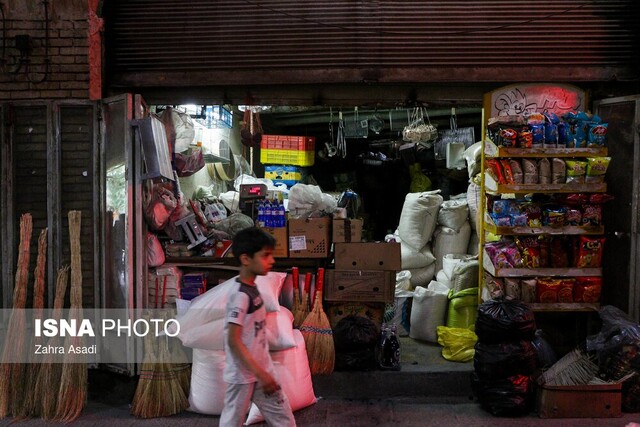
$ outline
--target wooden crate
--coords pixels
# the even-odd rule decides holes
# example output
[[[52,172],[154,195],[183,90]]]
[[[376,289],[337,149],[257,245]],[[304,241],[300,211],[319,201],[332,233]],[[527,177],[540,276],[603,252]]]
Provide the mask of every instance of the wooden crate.
[[[551,386],[547,385],[539,386],[537,404],[537,411],[540,418],[607,418],[618,417],[622,416],[621,405],[621,383],[612,383],[608,384],[567,386]]]

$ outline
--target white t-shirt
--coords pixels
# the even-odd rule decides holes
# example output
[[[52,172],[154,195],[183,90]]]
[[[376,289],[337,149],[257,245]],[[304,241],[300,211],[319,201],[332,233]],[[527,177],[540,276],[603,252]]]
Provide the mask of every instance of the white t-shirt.
[[[228,324],[232,323],[242,326],[241,340],[258,364],[271,373],[273,372],[273,364],[268,351],[268,344],[266,334],[266,310],[257,286],[251,286],[238,281],[236,291],[231,294],[226,308],[225,335],[226,364],[224,369],[223,378],[226,383],[244,384],[258,381],[256,376],[242,364],[228,347]]]

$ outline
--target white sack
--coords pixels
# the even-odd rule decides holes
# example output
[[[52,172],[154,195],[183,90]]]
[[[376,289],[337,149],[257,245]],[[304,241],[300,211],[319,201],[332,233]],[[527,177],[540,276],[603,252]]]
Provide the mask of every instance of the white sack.
[[[472,232],[470,238],[468,247],[467,252],[467,254],[472,255],[478,255],[479,249],[479,238],[477,233],[476,232]]]
[[[417,269],[413,269],[409,270],[411,274],[411,278],[410,280],[412,288],[413,289],[418,286],[426,287],[429,283],[434,277],[435,273],[435,262],[424,268]]]
[[[469,209],[467,201],[465,196],[465,199],[454,199],[443,202],[438,213],[438,219],[437,221],[438,225],[444,226],[454,230],[459,231],[460,229],[468,219],[469,215]]]
[[[224,404],[224,398],[226,390],[226,384],[223,379],[223,373],[226,357],[224,351],[216,350],[215,351],[207,350],[193,349],[193,359],[189,397],[189,405],[188,410],[202,414],[217,415],[221,414]]]
[[[221,284],[214,287],[208,291],[192,300],[189,308],[184,315],[176,317],[180,324],[180,330],[178,337],[184,345],[194,348],[203,348],[199,340],[208,338],[208,324],[213,321],[224,318],[229,294],[237,288],[238,284],[235,277]],[[255,281],[264,303],[267,312],[280,311],[278,299],[287,273],[275,272],[270,272],[264,276],[257,276]]]
[[[404,293],[408,292],[412,292],[413,287],[411,285],[411,272],[407,270],[402,270],[396,273],[396,280],[395,293],[396,297],[400,296]]]
[[[445,325],[449,288],[438,282],[432,281],[427,288],[419,287],[415,288],[410,319],[411,328],[410,326],[409,336],[414,339],[423,340],[431,342],[437,342],[437,327]]]
[[[471,233],[471,227],[467,221],[457,232],[450,228],[441,226],[437,228],[434,233],[434,240],[433,253],[436,258],[436,270],[440,270],[443,265],[443,257],[447,254],[455,254],[466,253]]]
[[[480,186],[472,181],[469,185],[467,191],[467,202],[469,210],[469,214],[470,224],[473,230],[478,230],[478,211],[480,203]]]
[[[466,289],[477,287],[479,286],[479,263],[477,257],[472,258],[471,257],[462,260],[453,268],[451,281],[454,294]]]
[[[270,353],[273,361],[277,379],[281,386],[290,403],[292,410],[296,411],[314,404],[317,400],[314,393],[312,381],[304,339],[300,331],[296,329],[294,335],[296,346],[290,349]],[[246,424],[251,424],[262,422],[264,418],[255,404],[252,404],[249,413]]]
[[[457,254],[452,253],[444,255],[443,260],[443,270],[446,276],[450,280],[453,275],[453,270],[456,265],[461,261],[469,258],[469,255],[465,254]]]
[[[436,275],[436,279],[435,280],[451,289],[452,285],[451,281],[444,271],[445,270],[439,270]]]
[[[436,260],[431,250],[431,246],[427,244],[419,251],[412,247],[404,241],[400,241],[401,255],[401,267],[403,270],[423,268],[431,264]]]
[[[333,196],[323,193],[319,186],[297,183],[289,189],[288,202],[288,207],[291,218],[305,218],[320,212],[333,213],[337,206],[337,201]]]
[[[463,156],[467,164],[468,175],[471,179],[480,172],[481,168],[481,163],[482,145],[481,141],[475,143],[470,146],[464,151]]]
[[[436,225],[438,211],[443,200],[439,190],[419,193],[407,193],[400,217],[398,229],[398,233],[402,240],[414,248],[419,249],[423,248],[427,242],[431,240],[432,235]]]

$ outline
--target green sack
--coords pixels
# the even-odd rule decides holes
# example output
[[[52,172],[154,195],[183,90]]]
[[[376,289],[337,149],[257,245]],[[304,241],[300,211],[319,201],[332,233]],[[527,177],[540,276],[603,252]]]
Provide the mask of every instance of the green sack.
[[[442,326],[437,326],[438,343],[443,346],[442,355],[445,359],[452,361],[465,362],[472,360],[474,357],[475,352],[474,347],[477,341],[477,337],[475,333],[469,329],[465,328],[453,328]]]
[[[473,326],[477,317],[478,301],[478,297],[479,287],[472,287],[453,294],[453,288],[449,293],[449,302],[446,326],[452,328],[468,328]]]
[[[432,184],[431,180],[421,171],[421,167],[420,163],[415,163],[409,167],[410,177],[411,177],[410,188],[411,193],[428,191],[431,190]]]

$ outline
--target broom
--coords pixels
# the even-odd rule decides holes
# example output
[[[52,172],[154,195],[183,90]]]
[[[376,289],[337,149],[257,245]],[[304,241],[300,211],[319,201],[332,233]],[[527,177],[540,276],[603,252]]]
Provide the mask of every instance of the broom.
[[[86,404],[87,396],[87,381],[88,375],[85,356],[80,353],[65,354],[65,360],[63,364],[59,392],[60,397],[57,402],[55,419],[66,423],[71,422],[78,418]],[[81,211],[74,210],[69,212],[68,217],[70,238],[71,268],[71,274],[70,301],[71,305],[70,318],[81,320],[83,315],[82,306],[82,280],[80,234],[81,228]],[[82,346],[82,337],[72,337],[65,341],[65,350],[72,346]]]
[[[296,313],[300,310],[301,306],[300,292],[299,287],[299,267],[292,267],[292,274],[293,296],[292,307],[291,311],[294,316],[293,327],[298,329],[300,325],[296,320]]]
[[[13,309],[10,315],[0,367],[0,418],[6,418],[12,410],[16,409],[15,405],[24,399],[25,364],[15,362],[24,352],[26,322],[24,310],[27,293],[28,271],[30,259],[30,240],[32,233],[32,216],[27,213],[21,216],[20,223],[20,239],[17,268],[15,275],[15,281],[13,299]]]
[[[56,361],[56,354],[48,353],[44,357],[35,386],[34,395],[40,397],[40,401],[38,406],[34,411],[34,415],[39,415],[46,420],[52,420],[55,415],[58,397],[58,390],[57,386],[60,382],[62,371],[62,364]],[[69,277],[69,266],[64,266],[58,270],[57,274],[54,304],[53,319],[60,320],[65,298],[66,290]],[[60,336],[55,336],[50,338],[47,344],[53,347],[57,347],[62,344],[62,340]]]
[[[47,227],[41,231],[38,241],[38,249],[37,260],[34,275],[35,276],[34,287],[33,305],[34,311],[34,319],[43,319],[44,299],[45,273],[47,250]],[[15,417],[26,418],[35,415],[39,410],[39,397],[35,392],[35,388],[41,365],[37,363],[35,354],[33,354],[26,372],[25,387],[25,398],[21,403],[20,407],[13,411]],[[44,342],[41,337],[34,337],[33,345],[40,345]]]
[[[144,355],[142,363],[140,376],[134,395],[131,408],[131,414],[137,417],[145,418],[148,402],[144,399],[149,393],[149,388],[153,379],[153,374],[154,368],[157,362],[157,357],[153,339],[151,334],[144,335]]]
[[[176,338],[170,338],[170,354],[172,363],[172,367],[178,382],[184,393],[185,397],[188,397],[190,389],[191,375],[191,366],[183,349],[180,341]],[[170,317],[168,313],[165,313],[164,319],[165,323]]]
[[[591,357],[579,349],[576,348],[564,356],[543,373],[539,379],[540,384],[559,386],[580,385],[587,384],[597,376],[598,371],[598,367]]]
[[[305,341],[311,374],[322,375],[327,375],[332,373],[334,369],[335,359],[335,350],[332,330],[328,319],[322,307],[322,289],[324,277],[324,268],[319,268],[317,273],[315,301],[312,310],[303,323],[300,329]]]
[[[187,398],[169,361],[168,337],[164,336],[158,340],[157,357],[155,355],[153,341],[147,341],[150,351],[149,357],[143,367],[132,405],[131,415],[142,418],[164,417],[176,414],[185,410],[189,405]]]
[[[304,291],[303,289],[301,302],[299,305],[297,310],[293,312],[294,316],[294,325],[297,325],[299,329],[309,314],[309,293],[312,277],[312,273],[306,273],[305,278]]]

